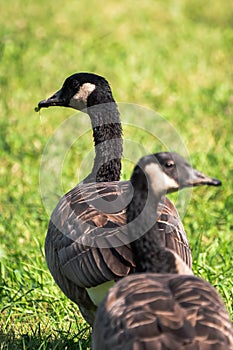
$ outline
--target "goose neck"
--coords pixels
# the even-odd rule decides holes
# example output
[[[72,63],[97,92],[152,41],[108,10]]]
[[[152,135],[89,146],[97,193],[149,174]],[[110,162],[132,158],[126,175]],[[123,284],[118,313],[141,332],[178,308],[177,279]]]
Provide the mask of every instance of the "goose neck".
[[[176,273],[176,266],[174,254],[165,248],[165,243],[163,240],[160,229],[157,222],[158,210],[158,203],[166,198],[162,195],[157,195],[151,194],[151,191],[139,190],[141,191],[135,191],[132,201],[127,210],[127,223],[132,223],[129,226],[129,233],[132,237],[131,247],[133,252],[137,272],[166,273]]]
[[[120,119],[120,115],[116,103],[109,103],[98,105],[88,108],[88,113],[91,119],[95,149],[95,156],[93,168],[91,174],[83,182],[103,182],[116,181],[120,180],[121,168],[121,161],[123,149],[122,130]]]

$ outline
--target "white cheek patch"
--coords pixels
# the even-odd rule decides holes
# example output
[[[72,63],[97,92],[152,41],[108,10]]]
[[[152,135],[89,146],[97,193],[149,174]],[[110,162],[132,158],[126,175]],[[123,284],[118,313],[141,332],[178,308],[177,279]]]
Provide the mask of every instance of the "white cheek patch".
[[[94,91],[96,87],[96,85],[91,83],[84,83],[80,88],[78,92],[72,97],[69,103],[69,106],[75,109],[79,109],[77,110],[83,109],[87,107],[87,99],[90,94],[90,93]]]
[[[152,163],[147,165],[146,164],[145,171],[146,173],[149,177],[151,185],[152,188],[155,193],[158,194],[164,191],[168,191],[170,189],[176,189],[179,187],[175,180],[171,178],[166,174],[164,173],[158,164]]]

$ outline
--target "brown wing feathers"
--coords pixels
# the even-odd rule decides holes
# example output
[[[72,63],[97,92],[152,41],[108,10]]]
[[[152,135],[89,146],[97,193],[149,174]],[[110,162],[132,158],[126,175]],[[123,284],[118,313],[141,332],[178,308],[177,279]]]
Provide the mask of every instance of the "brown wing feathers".
[[[87,184],[78,186],[67,194],[59,203],[52,216],[47,239],[48,240],[54,240],[54,248],[58,255],[58,258],[62,267],[62,272],[78,286],[83,287],[91,287],[112,279],[114,280],[133,272],[135,266],[130,247],[119,241],[119,246],[111,249],[107,248],[97,248],[94,246],[101,243],[101,229],[106,228],[103,232],[103,240],[107,241],[105,246],[109,247],[106,231],[109,230],[109,240],[114,239],[119,239],[118,235],[113,236],[117,231],[117,227],[122,226],[125,222],[125,209],[115,214],[106,214],[98,210],[93,204],[96,199],[99,195],[103,196],[103,188],[105,192],[105,197],[118,195],[123,192],[127,191],[127,186],[123,182],[123,188],[118,184],[112,187],[108,185],[108,193],[102,183],[97,184]],[[175,226],[179,220],[171,215],[170,203],[167,199],[164,209],[161,215],[162,221],[158,220],[161,231],[164,236],[165,244],[176,251],[180,256],[190,264],[191,260],[191,255],[187,239],[183,230],[183,226],[180,225],[180,233]],[[50,259],[50,252],[46,252],[49,268],[51,268]],[[57,226],[56,235],[56,239],[54,239],[54,226]],[[100,187],[100,191],[96,196],[96,192]],[[97,236],[99,241],[93,241]]]
[[[162,230],[161,234],[163,238],[164,244],[166,247],[171,249],[177,253],[186,263],[191,269],[192,265],[192,257],[190,248],[189,244],[183,225],[181,221],[178,213],[175,207],[169,199],[166,197],[164,202],[159,204],[158,211],[160,215],[158,219],[158,227]]]
[[[120,226],[124,225],[126,221],[124,201],[127,197],[129,192],[129,182],[114,182],[110,184],[99,183],[79,185],[69,192],[61,199],[53,213],[50,222],[45,247],[46,259],[50,270],[59,287],[63,290],[62,284],[72,284],[71,290],[77,288],[86,288],[93,287],[109,280],[116,280],[135,271],[135,265],[129,245],[124,245],[117,233]],[[178,215],[174,207],[167,198],[161,210],[161,216],[158,220],[161,229],[161,233],[164,237],[165,244],[175,251],[191,266],[191,254],[186,236]],[[107,207],[112,210],[109,214],[97,209],[99,205],[98,198],[105,202],[114,200],[118,196],[122,196],[122,204],[118,202],[115,210],[120,207],[122,210],[113,213],[112,204]],[[100,248],[110,246],[113,239],[116,244],[116,248]],[[67,288],[65,293],[70,299],[74,299]],[[85,305],[82,305],[82,309],[85,310]],[[77,289],[77,294],[79,294],[79,289]],[[94,240],[98,237],[98,241]]]
[[[232,327],[225,307],[215,289],[206,282],[193,276],[146,274],[136,274],[122,279],[108,294],[105,301],[100,307],[95,324],[96,329],[94,333],[93,345],[97,335],[102,335],[98,338],[106,340],[98,349],[117,349],[126,350],[135,349],[139,350],[150,349],[158,350],[163,349],[185,350],[208,349],[228,350],[232,349],[233,339]],[[100,314],[102,319],[97,318]]]

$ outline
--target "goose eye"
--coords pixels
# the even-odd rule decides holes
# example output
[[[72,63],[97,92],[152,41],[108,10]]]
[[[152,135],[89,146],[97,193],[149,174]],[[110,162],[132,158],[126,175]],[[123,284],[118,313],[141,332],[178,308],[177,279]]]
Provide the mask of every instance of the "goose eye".
[[[79,82],[76,80],[72,80],[71,85],[73,89],[77,89],[79,85]]]
[[[174,161],[170,160],[171,161],[167,161],[165,164],[165,167],[170,168],[174,167],[175,166]]]

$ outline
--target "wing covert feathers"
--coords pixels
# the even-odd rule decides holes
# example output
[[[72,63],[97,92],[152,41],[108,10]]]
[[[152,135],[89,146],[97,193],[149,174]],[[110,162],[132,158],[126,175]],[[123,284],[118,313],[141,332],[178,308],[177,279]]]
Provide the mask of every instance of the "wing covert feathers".
[[[126,205],[132,198],[129,182],[98,183],[80,184],[69,192],[60,200],[51,217],[45,244],[45,251],[47,263],[53,277],[56,282],[66,295],[84,309],[89,304],[88,308],[95,308],[85,294],[85,288],[93,287],[110,280],[117,280],[134,272],[135,266],[130,246],[124,243],[124,235],[119,235],[119,228],[126,223],[125,209]],[[189,244],[182,223],[174,206],[166,197],[164,203],[160,203],[159,209],[160,215],[157,221],[166,246],[174,251],[191,267],[192,262]]]

